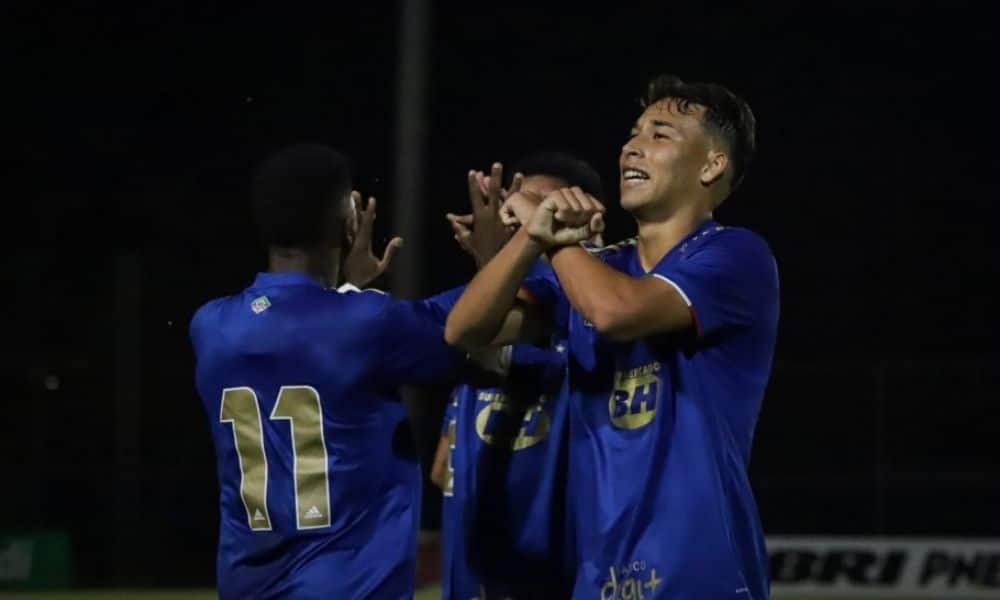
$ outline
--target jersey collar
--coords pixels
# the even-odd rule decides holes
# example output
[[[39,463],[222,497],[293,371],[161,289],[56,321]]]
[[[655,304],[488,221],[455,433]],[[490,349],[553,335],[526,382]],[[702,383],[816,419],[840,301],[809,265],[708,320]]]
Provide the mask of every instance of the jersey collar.
[[[632,257],[638,271],[647,274],[656,270],[659,265],[663,264],[675,255],[682,256],[687,252],[689,243],[700,237],[701,235],[718,226],[718,223],[712,218],[710,218],[700,224],[686,236],[676,244],[660,258],[650,271],[646,271],[642,268],[638,250],[638,245],[635,246],[636,249]]]

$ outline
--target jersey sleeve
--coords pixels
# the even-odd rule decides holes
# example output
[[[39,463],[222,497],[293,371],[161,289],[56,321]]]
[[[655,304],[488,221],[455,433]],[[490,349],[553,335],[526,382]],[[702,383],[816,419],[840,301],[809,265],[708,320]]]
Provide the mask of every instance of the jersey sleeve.
[[[429,312],[443,325],[447,319],[448,315],[465,289],[465,285],[450,289],[425,299],[419,302],[424,304]]]
[[[210,326],[211,320],[218,311],[219,300],[214,300],[203,305],[197,309],[193,316],[189,325],[189,340],[196,358],[202,354],[206,342],[205,329]]]
[[[521,289],[526,292],[532,300],[545,306],[550,309],[554,331],[557,338],[565,338],[567,334],[569,316],[571,307],[554,270],[548,262],[538,259],[527,276],[522,282]]]
[[[200,307],[194,314],[189,324],[188,337],[196,358],[200,351],[202,324],[205,318],[204,315],[205,310],[204,307]]]
[[[561,385],[566,366],[566,359],[565,352],[556,349],[542,348],[527,344],[518,344],[513,346],[507,378],[509,382],[539,389],[547,393],[553,393],[558,390]]]
[[[526,291],[534,300],[543,304],[552,306],[556,305],[563,294],[560,284],[554,270],[547,262],[540,259],[536,260],[528,274],[522,282],[522,290]]]
[[[406,301],[389,298],[371,325],[369,350],[376,356],[376,374],[380,383],[391,386],[410,384],[439,384],[454,380],[463,363],[463,355],[456,349],[448,345],[444,338],[444,319],[438,306],[425,300],[417,301]]]
[[[724,229],[714,234],[679,260],[660,263],[651,274],[676,288],[691,310],[700,336],[705,336],[732,329],[748,327],[769,310],[778,298],[778,280],[776,263],[770,250],[763,239],[749,231],[740,229]]]

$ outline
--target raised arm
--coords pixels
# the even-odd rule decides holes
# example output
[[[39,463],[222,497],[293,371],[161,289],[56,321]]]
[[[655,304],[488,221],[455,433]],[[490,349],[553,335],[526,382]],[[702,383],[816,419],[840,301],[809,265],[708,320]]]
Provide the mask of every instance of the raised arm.
[[[449,432],[450,423],[452,416],[451,410],[447,410],[445,414],[441,433],[430,473],[430,478],[433,483],[443,491],[447,491],[446,486],[448,478],[449,459],[451,442]]]
[[[351,198],[354,217],[350,221],[348,236],[349,248],[343,262],[341,273],[342,280],[337,285],[345,283],[361,288],[366,287],[387,271],[396,252],[403,244],[403,239],[395,236],[387,245],[381,260],[375,256],[372,249],[373,228],[376,215],[376,201],[374,197],[369,197],[366,207],[362,204],[361,195],[358,191],[352,191]]]
[[[481,269],[491,259],[495,256],[510,238],[510,233],[503,223],[499,212],[502,202],[509,195],[517,192],[523,179],[523,175],[515,174],[509,191],[500,187],[504,172],[501,163],[494,163],[488,176],[479,171],[470,171],[467,180],[470,209],[470,213],[458,215],[450,213],[446,215],[454,234],[454,238],[461,248],[474,259],[477,269]]]
[[[448,343],[466,348],[488,345],[503,344],[530,338],[539,331],[544,320],[539,313],[540,308],[518,300],[520,284],[544,249],[530,239],[526,231],[521,230],[516,233],[500,252],[481,269],[470,282],[449,315],[445,327],[445,338]]]
[[[701,337],[726,329],[747,327],[771,307],[777,305],[777,272],[773,256],[765,241],[748,231],[718,227],[708,235],[696,249],[687,253],[683,259],[659,264],[646,276],[634,277],[616,271],[581,249],[567,248],[553,252],[551,259],[564,291],[571,304],[603,335],[611,339],[625,341],[662,333],[691,329]]]
[[[634,277],[615,270],[580,247],[557,248],[552,254],[551,261],[569,301],[603,336],[613,340],[626,341],[657,333],[686,329],[695,324],[690,308],[678,289],[654,276]]]
[[[578,188],[555,190],[539,203],[521,193],[511,195],[505,205],[533,207],[521,214],[524,224],[504,247],[472,280],[448,317],[444,336],[449,343],[465,347],[502,344],[540,339],[538,308],[524,302],[517,302],[520,284],[535,262],[547,249],[561,245],[575,245],[603,230],[603,206],[595,199],[586,195]]]

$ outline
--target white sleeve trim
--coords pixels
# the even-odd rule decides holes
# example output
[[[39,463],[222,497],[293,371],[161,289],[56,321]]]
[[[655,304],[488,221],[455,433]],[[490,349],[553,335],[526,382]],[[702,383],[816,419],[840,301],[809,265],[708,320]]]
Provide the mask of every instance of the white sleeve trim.
[[[386,292],[376,288],[370,288],[360,289],[354,285],[349,283],[346,283],[335,289],[337,292],[342,293],[355,292],[353,293],[375,292],[383,295],[387,295]]]
[[[652,277],[653,276],[662,280],[673,286],[680,295],[688,307],[692,307],[692,303],[689,298],[680,286],[676,283],[670,279],[662,275],[656,273],[652,273]]]

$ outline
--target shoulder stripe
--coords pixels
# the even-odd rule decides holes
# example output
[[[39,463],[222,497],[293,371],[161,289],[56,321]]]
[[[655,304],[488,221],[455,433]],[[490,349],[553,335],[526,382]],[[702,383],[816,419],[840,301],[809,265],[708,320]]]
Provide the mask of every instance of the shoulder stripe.
[[[692,303],[687,295],[679,285],[670,279],[660,274],[656,273],[651,273],[652,276],[659,279],[664,281],[672,286],[680,295],[684,301],[688,308],[692,307]]]
[[[631,237],[617,243],[600,247],[596,247],[588,244],[581,244],[586,250],[592,254],[599,255],[610,253],[618,252],[628,247],[637,245],[637,237]]]
[[[349,283],[346,283],[335,289],[339,293],[347,293],[351,292],[356,293],[373,292],[381,294],[386,296],[386,292],[383,291],[376,288],[370,288],[360,289],[354,285]]]

